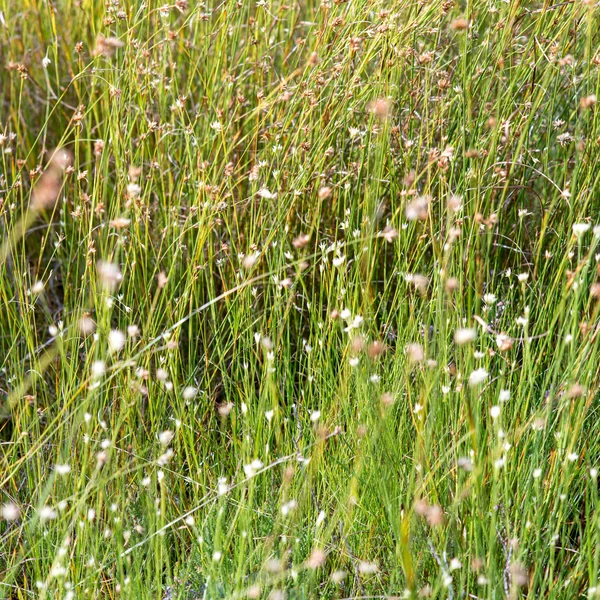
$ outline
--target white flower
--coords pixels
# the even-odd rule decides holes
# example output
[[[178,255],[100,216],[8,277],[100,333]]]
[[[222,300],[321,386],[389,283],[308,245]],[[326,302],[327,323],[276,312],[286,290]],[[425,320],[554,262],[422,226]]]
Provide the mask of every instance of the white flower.
[[[576,223],[572,225],[573,234],[574,234],[576,238],[579,238],[589,230],[591,226],[589,223]]]
[[[259,470],[265,465],[259,459],[255,459],[251,464],[244,465],[244,470],[246,477],[250,478],[254,476],[258,470]]]
[[[261,188],[257,193],[257,195],[264,199],[272,199],[276,198],[277,194],[275,191],[275,193],[271,193],[267,188]]]
[[[569,453],[567,457],[570,462],[574,462],[577,461],[578,457],[578,454],[574,453]]]
[[[97,379],[101,377],[105,372],[106,368],[106,363],[105,365],[104,361],[98,360],[93,363],[92,366],[91,370],[92,378]]]
[[[56,473],[60,475],[64,475],[68,474],[71,470],[71,468],[69,464],[57,464],[56,466],[55,464],[55,469]]]
[[[459,345],[463,345],[474,341],[477,337],[477,331],[472,328],[460,328],[455,331],[454,335],[454,339],[455,343]]]
[[[97,271],[99,280],[104,288],[110,291],[116,289],[123,278],[118,266],[116,264],[102,261],[99,261],[97,265]]]
[[[488,293],[483,296],[483,299],[486,305],[493,305],[497,301],[497,297],[492,293]]]
[[[7,503],[2,505],[0,513],[3,519],[7,521],[12,521],[16,520],[19,516],[20,511],[18,506],[13,503]]]
[[[54,519],[57,515],[56,510],[49,506],[43,506],[38,512],[41,521],[45,521]]]
[[[479,368],[472,372],[469,377],[469,384],[472,386],[476,386],[486,381],[488,377],[488,372],[483,368]]]
[[[317,410],[318,411],[313,411],[310,416],[310,420],[314,423],[318,421],[321,415],[321,412]]]
[[[288,502],[282,505],[281,510],[283,516],[286,516],[292,512],[297,506],[297,501],[292,499]]]
[[[196,396],[197,392],[197,388],[196,388],[192,386],[189,386],[184,388],[182,395],[183,399],[187,400],[191,400],[192,399]]]
[[[126,190],[127,194],[130,198],[136,198],[140,195],[142,190],[139,184],[135,183],[129,183],[127,186]]]
[[[225,495],[229,491],[229,487],[227,483],[227,479],[222,477],[218,479],[218,495],[221,496]]]
[[[51,64],[51,60],[46,56],[42,59],[42,65],[44,69],[48,69],[46,68]]]
[[[491,407],[490,412],[492,419],[495,419],[499,417],[501,410],[499,406],[496,405]]]
[[[221,123],[220,122],[215,120],[215,121],[212,122],[210,126],[214,131],[218,132],[222,131],[223,127]]]
[[[533,478],[538,478],[540,477],[542,473],[542,469],[538,468],[536,468],[533,472]]]
[[[126,341],[126,337],[124,333],[118,330],[111,330],[108,336],[108,343],[111,353],[117,353],[122,350],[124,346]]]
[[[520,273],[517,277],[519,282],[525,282],[528,280],[529,276],[529,274],[525,272],[524,273]]]
[[[504,389],[500,391],[499,397],[499,401],[502,402],[507,402],[510,398],[510,391],[506,389]]]
[[[169,430],[165,430],[159,434],[159,441],[162,446],[166,446],[170,443],[174,436],[173,432]]]

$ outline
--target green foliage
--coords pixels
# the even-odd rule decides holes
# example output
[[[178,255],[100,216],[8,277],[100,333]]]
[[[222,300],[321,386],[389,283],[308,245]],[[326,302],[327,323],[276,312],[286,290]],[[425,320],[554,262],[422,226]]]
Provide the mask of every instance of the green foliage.
[[[513,2],[418,0],[213,0],[167,4],[128,0],[0,0],[0,597],[13,598],[491,598],[594,598],[598,579],[598,388],[599,384],[600,136],[596,96],[600,94],[600,14],[593,2]]]

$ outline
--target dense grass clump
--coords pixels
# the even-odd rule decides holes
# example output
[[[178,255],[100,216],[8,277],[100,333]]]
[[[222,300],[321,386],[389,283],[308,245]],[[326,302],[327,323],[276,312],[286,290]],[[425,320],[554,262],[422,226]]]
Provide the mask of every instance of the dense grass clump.
[[[600,8],[594,0],[510,2],[482,0],[178,0],[173,4],[127,0],[0,0],[0,597],[17,599],[368,598],[590,598],[598,596],[600,521],[598,498],[600,347]]]

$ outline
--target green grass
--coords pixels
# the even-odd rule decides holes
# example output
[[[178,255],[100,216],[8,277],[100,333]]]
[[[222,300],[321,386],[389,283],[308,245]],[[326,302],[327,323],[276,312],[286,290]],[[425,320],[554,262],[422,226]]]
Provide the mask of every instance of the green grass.
[[[0,598],[29,598],[271,598],[586,598],[598,595],[600,524],[598,489],[600,353],[600,116],[600,9],[593,2],[388,0],[208,0],[167,6],[130,0],[0,0]]]

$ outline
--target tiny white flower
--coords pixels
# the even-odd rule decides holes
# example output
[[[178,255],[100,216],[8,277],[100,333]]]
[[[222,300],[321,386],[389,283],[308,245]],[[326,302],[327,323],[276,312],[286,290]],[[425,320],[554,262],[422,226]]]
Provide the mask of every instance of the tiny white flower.
[[[172,440],[174,436],[174,432],[169,430],[165,430],[159,434],[159,441],[162,446],[167,446]]]
[[[100,378],[104,374],[106,369],[106,365],[104,361],[98,360],[93,363],[92,366],[91,370],[92,378],[96,379]]]
[[[488,372],[483,368],[479,368],[472,372],[469,377],[469,385],[474,386],[479,385],[487,380],[488,376]]]
[[[499,396],[499,401],[502,402],[507,402],[510,398],[510,390],[504,389],[500,391]]]
[[[64,475],[68,474],[71,470],[71,468],[69,464],[57,464],[56,466],[55,464],[55,469],[56,473],[60,475]]]
[[[4,520],[9,521],[14,521],[19,517],[20,511],[19,507],[13,503],[6,503],[2,505],[0,514]]]
[[[315,411],[313,411],[310,416],[310,420],[314,423],[318,421],[319,420],[321,416],[321,412],[317,410]]]
[[[572,225],[573,234],[574,234],[577,239],[578,237],[578,239],[590,229],[591,225],[588,223],[576,223]]]
[[[519,282],[525,282],[528,280],[529,276],[529,274],[525,272],[524,273],[520,273],[517,277]]]
[[[42,59],[42,65],[44,69],[48,69],[46,68],[51,64],[51,60],[46,56]]]
[[[456,558],[453,558],[450,562],[449,569],[450,567],[450,571],[456,570],[461,568],[462,564],[460,560]]]
[[[463,345],[474,341],[477,337],[477,331],[472,328],[459,328],[454,333],[454,339],[455,343],[459,345]]]
[[[538,468],[536,468],[533,472],[533,477],[537,479],[538,478],[540,477],[542,473],[542,469]]]
[[[277,194],[275,191],[275,193],[271,193],[267,188],[261,188],[257,193],[257,195],[264,199],[272,199],[276,198]]]
[[[492,406],[490,410],[490,414],[493,420],[499,417],[500,415],[501,410],[500,406]]]
[[[488,293],[483,296],[483,299],[486,305],[491,305],[495,304],[497,300],[496,296],[492,293]]]
[[[192,386],[189,386],[184,388],[182,395],[183,399],[187,400],[191,400],[192,399],[196,396],[197,392],[197,388],[196,388]]]
[[[120,352],[123,348],[125,344],[126,340],[125,334],[121,331],[117,330],[111,330],[108,336],[108,342],[109,348],[112,353],[116,353]]]
[[[43,521],[51,520],[55,518],[56,518],[57,514],[56,510],[49,506],[43,506],[38,512],[40,520]]]

